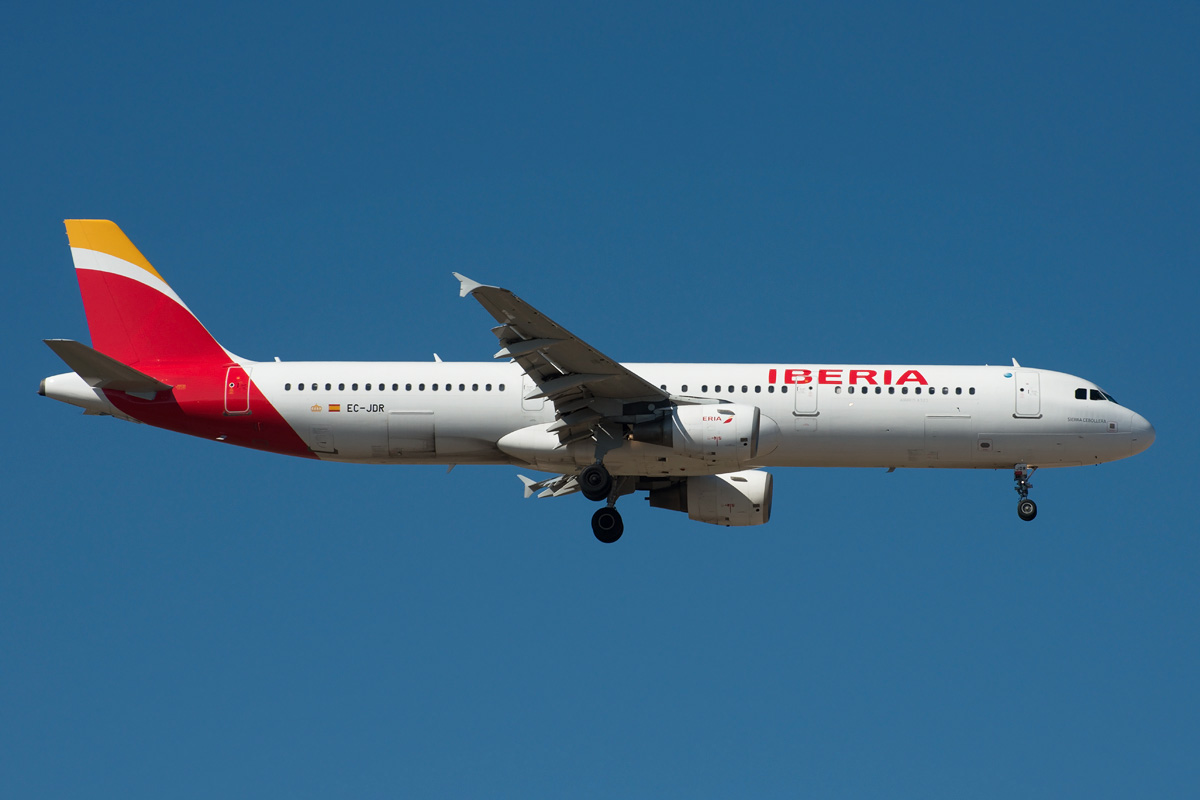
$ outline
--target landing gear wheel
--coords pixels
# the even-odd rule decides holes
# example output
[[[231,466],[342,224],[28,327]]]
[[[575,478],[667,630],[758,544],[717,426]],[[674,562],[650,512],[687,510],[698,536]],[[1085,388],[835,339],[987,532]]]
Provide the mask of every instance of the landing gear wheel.
[[[595,536],[601,543],[610,544],[615,542],[623,535],[623,521],[620,514],[615,508],[607,506],[596,511],[592,518],[592,529]]]
[[[1021,519],[1025,521],[1031,521],[1036,517],[1037,511],[1036,505],[1032,500],[1026,499],[1021,499],[1018,504],[1018,514]]]
[[[601,501],[607,499],[612,489],[613,480],[609,472],[603,465],[594,464],[585,468],[579,475],[577,480],[582,492],[587,499],[594,501]]]
[[[1018,505],[1018,516],[1025,521],[1030,521],[1035,518],[1037,511],[1036,503],[1028,499],[1029,490],[1033,487],[1029,479],[1038,467],[1025,464],[1017,464],[1014,469],[1014,480],[1016,484],[1015,488],[1020,498]]]

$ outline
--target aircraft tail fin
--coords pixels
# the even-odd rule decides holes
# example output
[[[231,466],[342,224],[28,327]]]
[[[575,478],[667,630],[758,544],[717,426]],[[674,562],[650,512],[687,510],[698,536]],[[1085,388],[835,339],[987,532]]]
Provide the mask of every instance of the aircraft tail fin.
[[[191,362],[228,362],[233,360],[116,224],[107,220],[64,220],[94,349],[125,365]]]

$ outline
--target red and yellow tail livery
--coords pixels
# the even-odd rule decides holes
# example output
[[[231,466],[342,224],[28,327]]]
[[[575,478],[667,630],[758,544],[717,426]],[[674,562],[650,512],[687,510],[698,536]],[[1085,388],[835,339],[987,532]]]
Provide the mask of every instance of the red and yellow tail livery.
[[[615,505],[622,496],[647,491],[650,507],[684,512],[693,520],[724,526],[764,525],[770,518],[773,493],[771,467],[967,468],[1012,470],[1022,520],[1036,516],[1029,478],[1035,469],[1102,463],[1139,454],[1155,440],[1152,425],[1089,381],[1065,373],[1021,367],[884,364],[628,364],[611,359],[505,288],[483,285],[458,274],[460,295],[473,297],[498,324],[492,330],[501,346],[491,362],[252,362],[223,348],[116,224],[102,220],[67,220],[66,225],[93,345],[66,340],[46,340],[73,372],[43,379],[41,394],[85,409],[221,442],[307,458],[365,464],[515,465],[551,474],[540,481],[522,477],[525,496],[555,497],[577,493],[604,504],[592,517],[592,532],[602,542],[617,541],[625,527]]]

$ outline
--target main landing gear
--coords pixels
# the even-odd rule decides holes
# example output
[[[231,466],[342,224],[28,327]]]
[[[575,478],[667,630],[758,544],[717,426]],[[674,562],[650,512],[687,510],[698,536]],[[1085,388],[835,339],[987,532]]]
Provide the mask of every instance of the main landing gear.
[[[1032,484],[1028,481],[1037,467],[1030,467],[1025,464],[1018,464],[1014,469],[1014,479],[1016,483],[1015,489],[1020,497],[1017,508],[1018,516],[1025,521],[1031,521],[1036,517],[1037,507],[1033,500],[1028,499],[1028,494]]]
[[[584,496],[593,501],[607,501],[606,505],[595,512],[591,521],[593,533],[600,542],[607,544],[615,543],[622,535],[624,528],[622,517],[615,507],[616,499],[632,490],[627,479],[616,481],[602,464],[597,463],[586,467],[576,478]]]
[[[615,543],[622,535],[624,527],[622,517],[614,506],[606,506],[597,510],[592,517],[592,529],[595,536],[600,542],[607,544]]]
[[[580,489],[586,498],[593,501],[600,501],[606,499],[612,491],[613,480],[607,469],[601,464],[593,464],[583,469],[577,479]]]

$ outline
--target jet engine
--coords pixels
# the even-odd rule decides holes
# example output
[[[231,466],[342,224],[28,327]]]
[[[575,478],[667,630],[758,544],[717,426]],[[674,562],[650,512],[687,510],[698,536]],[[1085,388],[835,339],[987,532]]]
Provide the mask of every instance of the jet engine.
[[[726,463],[739,466],[772,451],[778,446],[781,434],[778,426],[771,418],[761,414],[757,406],[720,404],[676,406],[659,419],[634,425],[631,434],[635,441],[667,447],[683,455],[705,458],[713,463]]]
[[[751,470],[717,475],[688,477],[665,488],[650,490],[649,495],[650,506],[686,512],[690,519],[722,526],[747,526],[763,524],[769,521],[771,509],[773,483],[771,474],[760,470]]]

